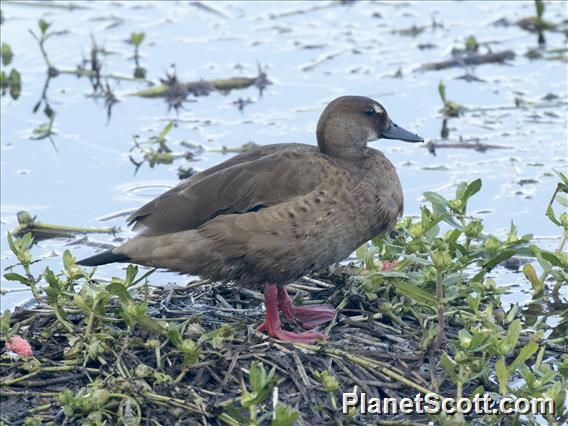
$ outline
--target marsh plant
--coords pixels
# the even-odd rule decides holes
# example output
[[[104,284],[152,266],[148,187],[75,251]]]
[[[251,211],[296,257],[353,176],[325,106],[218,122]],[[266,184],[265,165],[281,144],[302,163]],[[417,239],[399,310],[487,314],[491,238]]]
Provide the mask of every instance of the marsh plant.
[[[16,100],[19,98],[21,91],[21,75],[18,70],[14,67],[7,73],[6,67],[11,64],[14,56],[12,49],[8,43],[3,42],[1,46],[1,57],[2,69],[0,73],[0,85],[3,97],[7,93],[9,93],[12,99]]]
[[[145,38],[145,32],[132,32],[129,41],[134,47],[134,54],[133,58],[135,63],[134,77],[138,79],[145,79],[147,72],[145,68],[140,65],[140,52],[139,54],[140,47]]]
[[[67,422],[86,424],[113,423],[137,424],[170,411],[180,422],[261,425],[290,425],[306,414],[285,403],[290,395],[283,393],[286,367],[283,356],[291,355],[301,373],[292,383],[303,392],[322,392],[320,409],[338,422],[355,421],[356,412],[342,418],[337,401],[340,392],[351,392],[364,368],[376,371],[389,385],[387,392],[405,389],[406,395],[432,391],[441,396],[471,397],[488,392],[495,399],[529,397],[554,399],[555,412],[537,418],[531,414],[507,417],[513,423],[565,425],[568,378],[564,317],[554,328],[542,319],[531,318],[526,308],[505,304],[501,297],[514,289],[495,283],[496,272],[504,262],[520,258],[525,262],[516,276],[534,292],[531,304],[558,306],[565,317],[568,259],[564,249],[568,233],[567,199],[568,177],[559,172],[560,181],[545,215],[558,227],[561,237],[556,251],[547,251],[535,245],[531,235],[519,235],[513,223],[504,237],[485,232],[483,222],[467,213],[470,200],[483,188],[480,180],[460,183],[452,199],[427,191],[419,217],[407,217],[399,222],[393,234],[375,239],[356,251],[361,267],[349,272],[347,284],[327,284],[346,296],[339,309],[356,300],[400,345],[411,348],[412,358],[422,365],[423,375],[405,374],[394,365],[373,357],[368,345],[385,345],[370,335],[357,350],[343,339],[317,345],[279,343],[258,335],[231,317],[232,308],[209,313],[197,313],[203,292],[196,288],[185,293],[159,292],[148,283],[152,269],[141,274],[137,266],[127,266],[124,276],[105,282],[95,278],[95,271],[78,266],[69,250],[64,252],[61,272],[47,267],[38,273],[39,261],[32,256],[33,235],[29,232],[18,238],[8,235],[9,246],[19,262],[5,269],[5,278],[31,288],[37,307],[1,315],[0,339],[8,350],[25,341],[29,346],[18,355],[2,353],[0,385],[3,397],[14,400],[36,396],[47,402],[38,406],[29,399],[21,400],[36,406],[26,414],[18,414],[28,424],[52,421],[62,413]],[[505,419],[499,415],[481,418],[431,416],[437,424],[476,422],[494,425]],[[191,302],[183,310],[173,301],[181,295]],[[342,315],[342,321],[357,325],[357,318]],[[343,324],[329,324],[340,335]],[[409,357],[393,361],[404,367]],[[314,360],[319,363],[320,367],[309,367]],[[215,298],[227,303],[218,293]]]
[[[555,251],[542,250],[532,242],[532,235],[519,236],[513,223],[504,239],[486,232],[482,221],[467,214],[469,199],[482,188],[480,180],[458,185],[454,198],[447,199],[436,193],[426,192],[424,196],[429,205],[422,205],[419,219],[406,218],[399,223],[392,238],[378,238],[358,250],[358,256],[364,266],[360,287],[369,300],[377,302],[376,310],[402,324],[408,316],[421,325],[421,346],[430,352],[430,363],[437,361],[445,374],[445,378],[437,377],[435,368],[431,369],[434,390],[441,390],[444,380],[448,380],[455,386],[454,391],[457,398],[490,392],[500,398],[506,395],[515,397],[553,398],[556,412],[547,416],[548,424],[562,424],[566,419],[565,399],[568,382],[568,358],[562,350],[555,356],[551,356],[551,349],[566,345],[565,327],[551,328],[543,321],[532,321],[517,305],[505,306],[500,296],[512,291],[511,287],[497,285],[493,276],[496,268],[507,260],[520,257],[526,261],[522,268],[523,286],[533,289],[533,304],[547,303],[549,299],[559,302],[561,323],[566,321],[566,292],[568,288],[568,254],[563,251],[568,232],[567,198],[561,193],[568,193],[568,176],[558,172],[560,181],[545,215],[558,227],[561,234],[559,245]],[[458,327],[457,335],[449,336],[445,332],[449,321]],[[382,263],[397,261],[395,268],[384,270]],[[562,208],[563,213],[555,213],[554,206]],[[541,271],[539,276],[533,264],[533,259]]]

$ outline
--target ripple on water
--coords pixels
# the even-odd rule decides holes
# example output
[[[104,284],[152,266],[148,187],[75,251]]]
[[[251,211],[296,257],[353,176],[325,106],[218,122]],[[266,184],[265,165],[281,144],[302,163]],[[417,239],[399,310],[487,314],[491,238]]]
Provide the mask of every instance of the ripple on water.
[[[150,200],[175,186],[175,184],[170,181],[143,181],[134,183],[130,182],[116,186],[115,189],[115,199],[122,201],[127,201],[146,202]]]

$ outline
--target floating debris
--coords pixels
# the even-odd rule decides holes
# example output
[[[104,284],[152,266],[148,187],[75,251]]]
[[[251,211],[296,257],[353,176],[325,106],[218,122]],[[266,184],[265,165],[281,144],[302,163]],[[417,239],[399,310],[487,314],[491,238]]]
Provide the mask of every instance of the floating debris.
[[[485,152],[489,150],[498,149],[513,149],[513,147],[509,146],[482,143],[477,140],[470,142],[462,141],[453,143],[429,141],[422,145],[422,147],[427,149],[431,154],[436,155],[436,149],[471,149],[478,152]]]
[[[36,220],[36,216],[32,216],[28,211],[21,211],[17,213],[17,218],[19,225],[11,231],[11,234],[17,237],[23,236],[24,234],[31,233],[35,240],[41,240],[53,238],[74,238],[75,234],[94,233],[98,233],[113,234],[117,232],[117,228],[89,228],[41,223]]]
[[[504,63],[504,62],[515,58],[515,53],[511,50],[508,50],[500,52],[491,52],[483,54],[471,54],[461,57],[445,61],[424,64],[418,69],[424,71],[439,70],[456,67],[460,67],[493,63]]]
[[[212,91],[218,91],[224,93],[228,93],[233,90],[244,89],[251,87],[257,87],[260,91],[272,83],[268,79],[266,73],[259,69],[259,74],[255,77],[234,77],[226,79],[202,80],[186,83],[175,81],[175,90],[181,94],[183,92],[197,96],[207,95]],[[131,94],[131,96],[137,96],[150,98],[157,97],[166,97],[171,94],[173,82],[166,80],[160,84]]]

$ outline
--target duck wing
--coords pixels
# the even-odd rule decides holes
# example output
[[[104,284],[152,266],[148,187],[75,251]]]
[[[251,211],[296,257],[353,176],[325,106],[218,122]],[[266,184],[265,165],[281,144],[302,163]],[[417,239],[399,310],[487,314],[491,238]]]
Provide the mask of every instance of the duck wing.
[[[202,172],[184,181],[151,201],[133,213],[128,219],[128,225],[135,224],[134,229],[145,229],[145,235],[158,235],[197,228],[214,217],[222,214],[250,212],[280,203],[310,192],[320,183],[317,168],[318,159],[321,155],[316,147],[300,144],[276,144],[263,146],[241,154]]]

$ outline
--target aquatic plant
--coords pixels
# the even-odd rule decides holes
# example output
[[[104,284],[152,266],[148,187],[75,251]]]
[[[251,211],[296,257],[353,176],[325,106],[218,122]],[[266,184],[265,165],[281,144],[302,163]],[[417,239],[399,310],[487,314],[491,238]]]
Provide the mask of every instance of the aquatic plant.
[[[37,220],[36,216],[32,216],[28,211],[19,211],[17,214],[18,226],[11,231],[11,234],[16,237],[20,237],[28,233],[32,235],[34,241],[51,238],[70,238],[77,234],[96,233],[105,233],[112,234],[117,232],[118,228],[91,228],[42,223]]]
[[[565,421],[565,394],[568,383],[568,359],[562,349],[567,341],[561,324],[555,327],[530,317],[530,310],[505,305],[501,297],[511,291],[510,286],[496,285],[494,271],[513,258],[525,259],[520,278],[535,286],[532,305],[541,306],[551,297],[561,308],[568,283],[568,257],[564,250],[568,233],[567,213],[554,210],[567,205],[568,176],[559,172],[559,185],[545,214],[563,233],[556,251],[537,248],[530,235],[519,236],[513,224],[504,237],[485,232],[483,222],[468,213],[471,199],[483,187],[480,180],[459,184],[452,199],[433,192],[425,193],[419,217],[401,219],[393,235],[377,238],[357,251],[359,263],[306,279],[305,284],[289,286],[291,291],[307,291],[333,301],[342,313],[329,326],[330,342],[318,345],[281,343],[267,338],[242,325],[261,313],[257,309],[259,294],[246,288],[241,291],[200,282],[175,290],[149,287],[150,270],[140,276],[138,266],[127,266],[124,276],[104,282],[76,264],[70,252],[65,250],[61,272],[45,268],[40,274],[34,271],[39,261],[33,258],[31,233],[7,240],[19,263],[9,267],[4,277],[30,287],[38,307],[0,316],[0,347],[10,347],[16,335],[31,344],[32,356],[0,363],[0,383],[3,399],[39,395],[49,402],[25,413],[28,423],[52,420],[62,408],[66,421],[140,424],[143,419],[173,411],[180,421],[209,423],[290,425],[300,417],[313,422],[355,418],[357,412],[341,418],[336,404],[336,392],[350,392],[355,384],[363,391],[373,383],[389,395],[407,396],[417,392],[466,398],[489,392],[495,397],[549,397],[555,401],[555,412],[543,416],[551,426]],[[303,393],[320,401],[299,411],[290,407],[289,399],[295,394],[306,405]],[[453,416],[452,421],[499,422],[501,414],[483,417]],[[233,307],[225,297],[239,305],[253,303],[254,309]],[[441,415],[429,418],[440,425],[450,419]],[[533,423],[537,419],[530,413],[524,417]]]
[[[546,216],[561,229],[562,235],[558,247],[554,252],[544,250],[531,243],[532,235],[518,236],[516,227],[512,224],[505,240],[484,232],[482,221],[466,215],[468,201],[481,187],[481,181],[458,184],[455,197],[449,200],[436,193],[428,192],[423,195],[431,207],[422,206],[420,219],[407,218],[399,223],[394,238],[379,238],[358,254],[365,269],[360,287],[371,301],[385,301],[377,309],[390,317],[402,318],[412,315],[421,325],[422,345],[434,351],[440,350],[439,361],[447,376],[456,386],[456,397],[479,394],[492,388],[491,377],[497,377],[499,394],[520,397],[552,397],[558,409],[546,419],[554,425],[562,415],[568,371],[564,371],[568,358],[552,358],[547,365],[543,365],[543,356],[550,346],[566,344],[566,336],[548,340],[543,337],[548,327],[544,324],[528,326],[529,321],[514,304],[508,312],[504,311],[500,295],[508,293],[507,287],[497,286],[490,272],[515,255],[535,259],[543,270],[539,278],[532,263],[526,262],[522,268],[524,276],[533,288],[534,303],[541,303],[549,297],[558,298],[561,288],[568,289],[568,256],[563,250],[567,238],[568,224],[566,213],[557,218],[549,205]],[[557,201],[564,206],[568,205],[565,197],[559,196],[559,192],[568,192],[568,176],[558,172],[560,181],[551,202]],[[461,327],[455,337],[444,340],[444,330],[449,318]],[[394,270],[381,271],[381,261],[400,260]],[[520,376],[526,381],[521,388],[511,385],[512,378]],[[545,278],[550,275],[557,282],[552,289],[547,287]],[[537,387],[531,386],[537,377],[546,377]],[[434,388],[439,389],[440,383],[432,376]],[[434,329],[431,322],[435,318],[438,324]]]
[[[442,101],[443,105],[442,109],[440,110],[446,118],[451,117],[457,117],[467,110],[464,106],[453,101],[447,99],[446,91],[446,87],[443,81],[441,79],[438,88],[439,96]]]
[[[11,64],[14,54],[9,44],[3,42],[1,46],[1,50],[2,70],[0,74],[0,86],[3,97],[7,91],[13,99],[17,100],[21,92],[21,88],[22,84],[21,80],[21,76],[19,72],[16,68],[12,68],[8,75],[6,74],[5,67]]]
[[[144,79],[146,78],[146,69],[140,65],[140,61],[139,50],[141,45],[145,38],[145,32],[138,32],[140,33],[133,32],[130,37],[130,41],[134,48],[134,57],[135,65],[134,76],[135,78]]]
[[[543,0],[534,0],[535,10],[535,15],[528,17],[523,18],[517,22],[517,25],[526,30],[532,32],[541,32],[549,30],[554,30],[559,26],[552,22],[545,20],[543,17],[545,10],[545,4]]]

